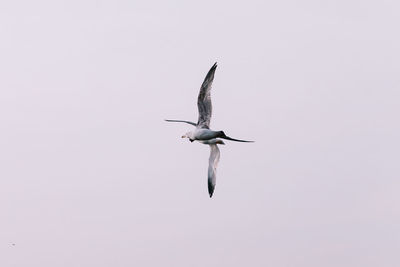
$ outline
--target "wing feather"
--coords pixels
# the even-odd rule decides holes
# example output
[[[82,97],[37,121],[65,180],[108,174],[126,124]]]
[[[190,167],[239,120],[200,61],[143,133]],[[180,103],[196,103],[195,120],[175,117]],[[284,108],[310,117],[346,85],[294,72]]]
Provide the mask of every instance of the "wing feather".
[[[198,102],[197,100],[199,115],[198,120],[197,127],[209,129],[211,117],[212,115],[212,108],[211,97],[210,93],[212,84],[214,77],[215,72],[217,67],[217,63],[215,63],[211,68],[207,74],[200,89],[200,91],[198,97]]]
[[[195,126],[197,126],[197,124],[193,122],[182,120],[171,120],[167,119],[164,121],[171,122],[181,122],[189,124]]]
[[[210,197],[211,198],[213,194],[216,184],[216,171],[220,156],[220,151],[217,145],[215,144],[211,144],[210,147],[209,167],[208,168],[208,189]]]

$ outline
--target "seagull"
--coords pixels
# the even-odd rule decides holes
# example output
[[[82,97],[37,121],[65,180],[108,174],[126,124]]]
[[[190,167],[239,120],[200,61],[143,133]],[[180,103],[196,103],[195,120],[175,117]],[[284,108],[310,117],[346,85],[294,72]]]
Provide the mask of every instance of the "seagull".
[[[181,137],[184,138],[188,138],[192,142],[196,140],[201,141],[209,140],[216,138],[220,138],[233,141],[242,142],[255,142],[253,141],[248,141],[244,140],[236,139],[226,136],[223,131],[214,131],[210,129],[210,122],[212,114],[212,108],[211,97],[210,93],[215,71],[217,67],[217,62],[211,68],[207,74],[200,89],[197,102],[199,114],[197,123],[189,121],[183,120],[172,120],[168,119],[164,121],[171,122],[181,122],[186,123],[192,125],[196,127],[194,131],[188,132]]]
[[[197,141],[210,146],[210,152],[208,172],[208,189],[210,198],[212,197],[216,183],[216,170],[220,156],[220,151],[217,145],[225,145],[222,139],[239,142],[255,142],[245,140],[235,139],[228,136],[222,131],[215,131],[210,129],[210,124],[212,113],[212,106],[210,93],[215,72],[217,67],[217,63],[215,63],[208,72],[201,86],[197,101],[197,103],[199,114],[197,123],[185,120],[175,120],[167,119],[166,122],[180,122],[189,124],[196,127],[193,131],[190,131],[183,135],[182,138],[188,138],[190,142]]]

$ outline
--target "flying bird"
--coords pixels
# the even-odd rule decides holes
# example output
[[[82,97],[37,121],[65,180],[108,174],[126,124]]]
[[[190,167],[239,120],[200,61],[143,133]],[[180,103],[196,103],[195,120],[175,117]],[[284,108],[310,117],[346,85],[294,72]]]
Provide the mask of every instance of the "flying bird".
[[[196,123],[184,120],[165,120],[168,122],[180,122],[189,124],[196,127],[194,130],[188,132],[181,137],[184,138],[188,138],[190,142],[197,141],[210,146],[210,152],[208,174],[208,189],[210,197],[212,197],[216,183],[216,170],[220,156],[220,151],[217,144],[225,144],[221,139],[239,142],[255,142],[245,140],[235,139],[228,136],[222,131],[215,131],[210,129],[210,123],[212,114],[211,91],[212,84],[217,66],[216,62],[208,72],[201,86],[197,101],[198,111],[199,111],[198,122]]]

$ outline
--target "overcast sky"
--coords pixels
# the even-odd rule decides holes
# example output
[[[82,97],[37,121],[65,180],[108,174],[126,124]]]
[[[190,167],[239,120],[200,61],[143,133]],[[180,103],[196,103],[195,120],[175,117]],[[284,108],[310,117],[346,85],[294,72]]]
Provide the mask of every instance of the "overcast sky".
[[[399,1],[314,0],[252,1],[39,1],[1,1],[0,9],[0,267],[208,266],[339,267],[400,267],[400,140],[400,73]],[[165,123],[163,118],[197,120],[197,94],[206,73],[216,60],[218,64],[212,91],[214,111],[211,127],[235,138],[257,141],[252,144],[228,142],[222,147],[216,187],[212,200],[208,197],[207,186],[208,146],[181,139],[181,135],[190,130],[190,125]]]

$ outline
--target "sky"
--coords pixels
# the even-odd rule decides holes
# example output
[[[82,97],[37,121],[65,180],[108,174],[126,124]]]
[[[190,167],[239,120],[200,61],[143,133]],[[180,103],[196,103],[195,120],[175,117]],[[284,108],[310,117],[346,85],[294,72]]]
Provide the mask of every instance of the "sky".
[[[44,267],[206,266],[343,267],[400,267],[400,173],[399,74],[400,68],[399,1],[379,1],[331,0],[237,1],[25,1],[0,2],[0,267]],[[197,94],[205,75],[214,62],[219,62],[212,89],[213,113],[211,127],[235,138],[257,141],[251,144],[230,142],[222,146],[214,196],[210,200],[207,189],[208,146],[182,139],[181,135],[192,129],[190,125],[166,123],[163,119],[179,119],[197,121]]]

